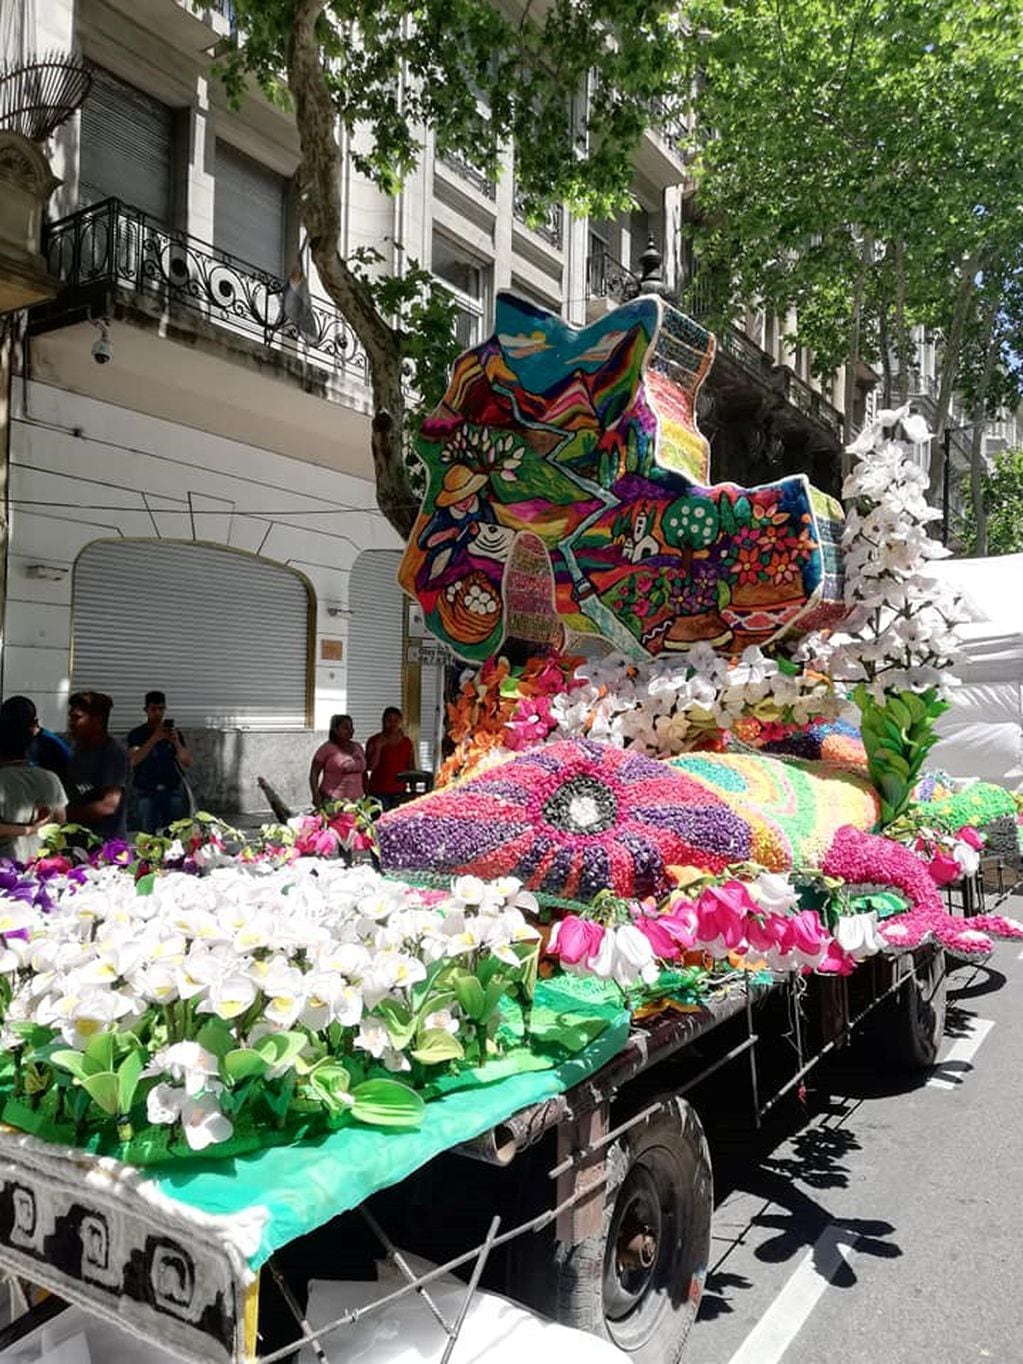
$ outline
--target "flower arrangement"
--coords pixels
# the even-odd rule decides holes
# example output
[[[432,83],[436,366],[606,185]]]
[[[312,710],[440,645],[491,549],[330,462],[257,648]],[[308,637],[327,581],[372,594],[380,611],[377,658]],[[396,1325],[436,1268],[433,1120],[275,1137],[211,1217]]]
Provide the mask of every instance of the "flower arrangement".
[[[528,1003],[535,979],[538,934],[524,916],[536,904],[514,880],[491,885],[466,877],[446,892],[426,892],[385,880],[372,869],[303,857],[285,868],[216,867],[203,877],[173,873],[136,882],[120,865],[88,869],[83,877],[54,876],[46,882],[46,906],[8,894],[2,901],[0,971],[5,1119],[18,1127],[123,1156],[137,1165],[193,1153],[224,1155],[354,1122],[385,1126],[415,1126],[432,1077],[455,1067],[482,1066],[492,1051],[501,999],[510,993]]]
[[[449,737],[454,747],[438,774],[436,786],[441,788],[457,777],[472,774],[482,766],[543,741],[558,727],[553,708],[555,698],[583,685],[574,677],[574,670],[581,662],[579,658],[557,655],[531,657],[523,666],[515,668],[503,657],[488,660],[477,673],[470,671],[462,682],[458,697],[447,708]]]
[[[925,503],[927,476],[911,457],[911,446],[930,439],[925,421],[905,408],[881,412],[849,448],[857,460],[843,487],[843,497],[853,502],[843,533],[846,617],[840,641],[805,640],[799,653],[852,687],[852,696],[861,713],[861,729],[868,756],[868,768],[882,798],[882,819],[887,825],[905,810],[927,754],[936,740],[933,723],[947,707],[944,697],[949,672],[959,656],[955,627],[962,614],[955,598],[926,571],[926,562],[949,552],[928,536],[926,525],[941,514]]]
[[[726,732],[735,732],[744,742],[758,745],[783,738],[814,720],[835,718],[841,705],[827,677],[779,655],[770,658],[754,645],[733,660],[722,657],[706,644],[696,644],[682,657],[658,659],[642,670],[621,654],[583,663],[575,669],[573,691],[554,698],[549,709],[555,722],[551,737],[588,737],[627,746],[653,756],[670,756],[696,748],[722,748]]]

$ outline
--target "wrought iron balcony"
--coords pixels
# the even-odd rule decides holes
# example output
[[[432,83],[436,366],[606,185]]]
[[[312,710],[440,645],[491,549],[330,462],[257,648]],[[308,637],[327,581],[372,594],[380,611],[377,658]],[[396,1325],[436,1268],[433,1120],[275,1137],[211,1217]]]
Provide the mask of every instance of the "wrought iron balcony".
[[[287,307],[288,282],[182,233],[166,229],[136,209],[111,198],[49,225],[42,245],[49,269],[64,285],[55,299],[33,313],[33,329],[44,330],[85,316],[104,316],[117,295],[129,295],[143,304],[155,305],[172,316],[179,310],[261,345],[289,350],[301,358],[330,369],[340,369],[367,379],[369,362],[351,325],[334,309],[324,306]]]
[[[516,183],[514,190],[513,207],[515,219],[524,224],[533,232],[558,250],[562,249],[564,234],[564,212],[561,205],[551,205],[546,208],[541,222],[533,223],[528,222],[525,206],[525,198]]]
[[[591,250],[587,262],[587,293],[590,298],[610,298],[626,301],[638,295],[640,281],[639,276],[605,250],[600,247],[591,238]]]

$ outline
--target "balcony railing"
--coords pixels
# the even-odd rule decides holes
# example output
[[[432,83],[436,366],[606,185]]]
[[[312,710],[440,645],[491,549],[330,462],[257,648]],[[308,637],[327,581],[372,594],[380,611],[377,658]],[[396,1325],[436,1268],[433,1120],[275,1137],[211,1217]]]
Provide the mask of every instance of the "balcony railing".
[[[677,156],[684,157],[690,137],[690,132],[684,112],[670,100],[658,99],[650,103],[650,128],[671,147]]]
[[[524,224],[533,232],[558,250],[562,249],[564,233],[564,214],[562,206],[558,204],[548,206],[541,221],[534,223],[528,222],[525,206],[525,198],[516,183],[514,190],[513,207],[515,219]]]
[[[287,281],[182,233],[166,229],[136,209],[111,198],[54,223],[47,228],[43,247],[50,271],[64,283],[56,299],[41,310],[44,317],[60,317],[76,311],[103,309],[106,298],[115,291],[157,304],[171,313],[178,309],[198,315],[207,322],[262,345],[288,350],[331,369],[338,368],[368,378],[368,360],[351,325],[336,310],[320,305],[286,309]]]
[[[443,164],[448,167],[490,201],[496,201],[496,184],[484,172],[465,157],[452,151],[446,151],[441,154],[440,159]]]
[[[587,262],[587,293],[590,298],[615,298],[626,301],[636,296],[639,290],[639,276],[605,250],[595,245],[591,238],[591,250]]]

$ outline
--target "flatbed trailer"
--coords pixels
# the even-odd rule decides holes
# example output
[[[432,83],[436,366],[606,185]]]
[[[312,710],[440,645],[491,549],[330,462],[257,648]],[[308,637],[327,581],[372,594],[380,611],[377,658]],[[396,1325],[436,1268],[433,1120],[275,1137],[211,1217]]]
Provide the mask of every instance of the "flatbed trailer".
[[[398,1246],[402,1236],[366,1203],[358,1211],[382,1258],[390,1258],[404,1276],[404,1287],[313,1329],[305,1319],[305,1284],[289,1274],[286,1255],[271,1256],[258,1275],[246,1275],[234,1228],[189,1227],[187,1212],[144,1196],[145,1180],[130,1177],[111,1192],[110,1162],[53,1147],[11,1131],[0,1132],[0,1266],[16,1287],[33,1285],[128,1328],[134,1335],[169,1350],[168,1359],[273,1364],[305,1345],[317,1360],[345,1360],[344,1328],[414,1292],[448,1338],[444,1358],[449,1358],[475,1289],[501,1249],[514,1247],[512,1292],[556,1319],[609,1338],[638,1364],[676,1364],[698,1310],[709,1258],[713,1187],[710,1157],[701,1121],[687,1095],[724,1067],[742,1067],[748,1082],[752,1128],[878,1010],[887,1009],[885,1063],[913,1067],[932,1065],[944,1024],[945,954],[929,947],[894,957],[876,957],[848,977],[788,977],[763,985],[738,970],[696,1008],[671,1009],[633,1024],[623,1049],[579,1085],[515,1112],[474,1139],[451,1148],[454,1157],[494,1167],[494,1202],[478,1194],[478,1178],[465,1181],[476,1193],[464,1218],[449,1192],[448,1221],[469,1231],[483,1219],[486,1231],[426,1274],[410,1270]],[[430,1283],[454,1271],[467,1277],[463,1311],[447,1319],[431,1300]],[[786,1013],[791,1062],[765,1095],[762,1062],[767,1047],[776,1072],[780,1036],[769,1020],[777,1007]],[[55,1309],[52,1297],[20,1317],[0,1336],[0,1350],[25,1341]],[[528,1182],[528,1215],[517,1220],[497,1211],[499,1181]],[[274,1295],[292,1323],[282,1337],[280,1320],[260,1338],[260,1283],[265,1300]],[[80,1240],[77,1262],[55,1246],[53,1231],[71,1218]],[[110,1289],[128,1273],[137,1281],[131,1308]],[[92,1212],[89,1191],[101,1197]]]

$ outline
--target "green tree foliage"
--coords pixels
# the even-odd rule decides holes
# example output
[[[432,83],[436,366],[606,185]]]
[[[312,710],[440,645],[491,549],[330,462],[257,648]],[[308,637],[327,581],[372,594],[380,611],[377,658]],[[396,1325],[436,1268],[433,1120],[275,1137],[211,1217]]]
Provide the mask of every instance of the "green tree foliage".
[[[993,466],[982,478],[982,496],[987,525],[987,553],[993,555],[1023,552],[1023,450],[1001,452],[995,457]],[[975,553],[977,546],[976,516],[969,505],[964,516],[959,538],[967,555]]]
[[[455,154],[495,178],[507,148],[514,146],[516,187],[534,218],[550,203],[565,201],[575,210],[604,216],[627,206],[633,171],[629,156],[645,130],[652,102],[676,99],[685,39],[674,8],[667,0],[519,0],[503,6],[482,0],[235,0],[237,36],[219,65],[231,97],[240,102],[253,82],[274,102],[294,108],[300,139],[299,205],[314,262],[325,289],[353,327],[370,356],[374,397],[373,450],[380,508],[403,536],[410,529],[415,509],[401,452],[409,385],[426,405],[435,400],[452,352],[453,311],[416,261],[351,261],[340,255],[342,157],[389,196],[398,193],[419,163],[429,139],[438,154]]]
[[[850,355],[885,369],[889,401],[904,397],[911,324],[926,323],[944,337],[944,371],[936,424],[941,430],[959,371],[964,335],[984,307],[974,296],[978,280],[1001,275],[1023,239],[1023,167],[1018,130],[1023,124],[1023,11],[1016,0],[700,0],[690,0],[686,13],[702,38],[690,54],[697,127],[714,131],[693,145],[700,217],[695,230],[697,254],[717,287],[719,307],[725,314],[742,300],[757,299],[778,316],[798,308],[798,340],[812,349],[819,374],[831,373]],[[851,415],[851,384],[844,404]]]

